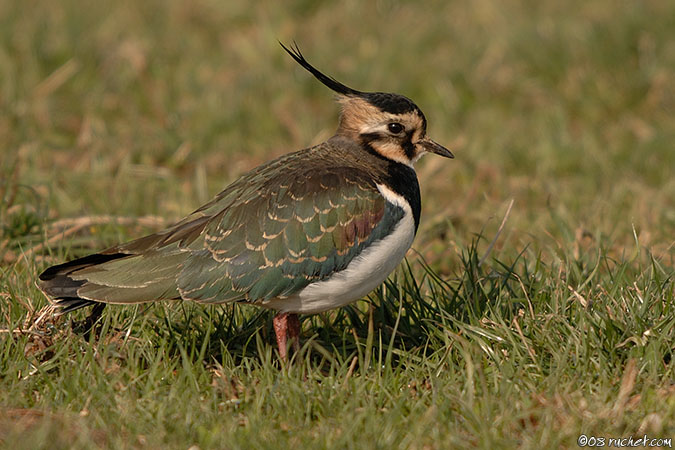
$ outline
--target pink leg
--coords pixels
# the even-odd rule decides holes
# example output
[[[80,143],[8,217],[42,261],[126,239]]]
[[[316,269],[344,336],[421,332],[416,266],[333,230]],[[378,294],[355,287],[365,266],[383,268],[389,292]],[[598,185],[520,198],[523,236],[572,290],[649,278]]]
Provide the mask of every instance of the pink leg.
[[[299,318],[297,314],[288,314],[288,335],[291,340],[292,346],[295,352],[298,352],[300,349],[300,325]]]
[[[280,313],[274,317],[273,322],[279,353],[281,360],[286,361],[287,359],[287,346],[288,338],[290,338],[292,343],[293,349],[297,352],[300,347],[299,343],[300,325],[297,314],[291,313]]]

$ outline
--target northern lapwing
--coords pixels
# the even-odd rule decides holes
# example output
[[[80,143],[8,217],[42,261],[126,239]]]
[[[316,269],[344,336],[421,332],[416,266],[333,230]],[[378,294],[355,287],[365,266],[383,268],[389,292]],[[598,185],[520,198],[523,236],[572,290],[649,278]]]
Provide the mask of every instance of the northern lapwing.
[[[63,314],[89,305],[114,304],[133,304],[158,301],[193,301],[204,304],[243,302],[275,310],[274,325],[280,358],[286,360],[289,340],[298,351],[300,326],[297,314],[313,314],[344,306],[363,297],[383,282],[402,260],[412,243],[419,224],[421,204],[419,185],[413,165],[423,154],[432,153],[453,159],[452,153],[426,136],[427,121],[419,107],[409,99],[399,94],[355,90],[320,72],[305,59],[296,45],[290,49],[281,44],[294,60],[335,93],[342,109],[336,134],[323,143],[286,155],[255,168],[228,186],[212,200],[170,228],[45,270],[39,277],[38,285]]]

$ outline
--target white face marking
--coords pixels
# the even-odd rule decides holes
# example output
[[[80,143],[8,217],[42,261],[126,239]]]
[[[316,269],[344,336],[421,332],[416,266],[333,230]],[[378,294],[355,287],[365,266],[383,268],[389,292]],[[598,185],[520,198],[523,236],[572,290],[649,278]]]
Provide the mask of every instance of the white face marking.
[[[413,166],[414,160],[409,159],[402,150],[400,145],[398,143],[390,142],[392,143],[387,142],[383,143],[378,143],[373,146],[377,151],[387,158],[398,162],[406,165],[412,168],[414,168]]]
[[[412,167],[414,163],[416,163],[420,158],[428,153],[422,146],[418,145],[416,145],[417,152],[416,153],[412,160],[410,160],[410,166]]]
[[[379,190],[387,201],[401,207],[404,211],[404,215],[389,236],[375,242],[352,260],[346,269],[335,273],[328,279],[311,284],[299,292],[287,298],[281,299],[273,299],[262,305],[269,308],[284,312],[311,314],[321,312],[343,306],[361,298],[380,285],[397,266],[405,256],[413,241],[415,233],[415,225],[412,211],[407,201],[402,197],[383,185],[378,185]]]
[[[413,165],[425,150],[416,143],[422,138],[423,131],[422,126],[422,119],[415,113],[407,113],[399,115],[385,114],[380,114],[369,119],[371,120],[364,121],[358,131],[358,134],[362,136],[375,135],[380,137],[370,142],[370,145],[379,153],[387,158],[407,165],[413,168]],[[402,144],[409,138],[415,149],[415,154],[411,159],[407,154]],[[403,127],[402,131],[398,133],[392,133],[389,129],[389,125],[393,123],[397,123]],[[412,132],[410,137],[405,135]]]
[[[417,144],[424,137],[425,129],[425,120],[418,110],[397,114],[385,112],[361,98],[342,96],[338,100],[342,106],[342,112],[337,133],[349,136],[354,139],[369,135],[380,136],[376,140],[368,139],[372,147],[379,153],[389,159],[411,166],[425,151],[423,147]],[[412,143],[415,149],[414,156],[410,158],[403,147],[404,137],[412,132]],[[400,133],[390,133],[388,125],[395,122],[403,126],[404,130]]]

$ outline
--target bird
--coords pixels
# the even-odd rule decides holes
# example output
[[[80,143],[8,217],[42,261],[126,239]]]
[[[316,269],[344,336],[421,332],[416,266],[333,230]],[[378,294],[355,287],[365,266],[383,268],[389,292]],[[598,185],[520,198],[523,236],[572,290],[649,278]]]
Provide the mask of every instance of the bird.
[[[53,305],[57,315],[89,306],[100,312],[106,304],[126,305],[162,301],[191,301],[203,304],[242,302],[274,310],[273,326],[280,359],[286,361],[291,347],[297,353],[300,343],[300,324],[298,314],[315,314],[344,306],[362,298],[382,283],[403,259],[411,246],[420,222],[421,203],[419,183],[413,164],[427,152],[454,159],[452,152],[427,136],[427,120],[418,106],[408,98],[400,94],[354,90],[318,70],[306,60],[296,43],[288,47],[280,42],[281,46],[295,61],[334,93],[341,109],[335,134],[320,144],[287,154],[256,167],[226,187],[210,201],[168,228],[78,259],[49,267],[38,276],[37,284]]]

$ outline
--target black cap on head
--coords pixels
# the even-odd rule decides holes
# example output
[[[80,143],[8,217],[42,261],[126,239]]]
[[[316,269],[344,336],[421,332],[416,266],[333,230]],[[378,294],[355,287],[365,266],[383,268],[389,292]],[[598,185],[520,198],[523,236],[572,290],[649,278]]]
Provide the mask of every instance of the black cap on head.
[[[418,111],[421,116],[421,112],[415,103],[406,97],[402,95],[390,93],[374,92],[376,93],[364,93],[363,96],[367,101],[380,109],[386,112],[394,114],[401,114],[409,112]]]

